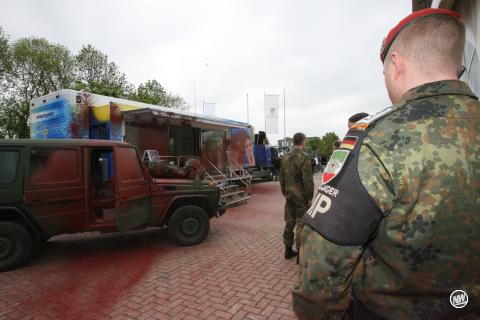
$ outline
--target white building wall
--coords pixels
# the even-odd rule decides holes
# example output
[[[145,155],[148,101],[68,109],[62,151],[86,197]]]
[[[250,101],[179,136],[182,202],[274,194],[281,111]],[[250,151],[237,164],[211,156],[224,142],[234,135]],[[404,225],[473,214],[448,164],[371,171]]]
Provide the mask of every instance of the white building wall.
[[[480,96],[480,58],[479,54],[480,42],[480,1],[474,0],[459,0],[455,1],[449,0],[434,0],[432,3],[432,7],[437,8],[443,8],[452,9],[460,13],[464,22],[466,29],[466,42],[464,54],[464,66],[466,67],[466,71],[461,79],[469,84],[473,92],[478,96]]]

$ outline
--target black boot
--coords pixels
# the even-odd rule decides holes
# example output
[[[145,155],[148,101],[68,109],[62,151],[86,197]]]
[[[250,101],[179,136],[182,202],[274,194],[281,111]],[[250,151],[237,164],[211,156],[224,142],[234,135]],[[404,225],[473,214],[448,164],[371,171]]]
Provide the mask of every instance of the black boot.
[[[290,259],[298,255],[298,252],[293,250],[292,247],[293,246],[285,246],[285,259]]]

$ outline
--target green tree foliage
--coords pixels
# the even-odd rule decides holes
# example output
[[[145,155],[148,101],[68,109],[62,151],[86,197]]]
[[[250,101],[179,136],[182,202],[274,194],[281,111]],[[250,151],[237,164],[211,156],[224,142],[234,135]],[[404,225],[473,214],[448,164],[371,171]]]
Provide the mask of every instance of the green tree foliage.
[[[318,154],[318,149],[321,142],[321,139],[318,137],[309,137],[308,139],[307,137],[306,148],[307,150],[311,150],[313,153]]]
[[[165,90],[163,86],[159,82],[155,80],[148,80],[146,83],[140,84],[135,93],[133,97],[136,101],[144,102],[145,103],[157,105],[161,105],[165,104],[165,99],[167,95]]]
[[[9,56],[9,40],[7,36],[5,34],[2,28],[0,26],[0,77],[1,77],[6,74],[5,73],[6,69],[8,69],[10,64],[11,60]]]
[[[0,26],[0,138],[29,138],[29,104],[32,99],[45,95],[57,90],[70,88],[113,97],[127,97],[131,99],[177,109],[185,109],[189,107],[181,97],[169,93],[155,80],[150,80],[143,84],[142,83],[136,91],[133,85],[128,82],[126,76],[114,62],[109,61],[107,56],[90,45],[83,46],[77,55],[72,55],[67,48],[59,44],[51,43],[47,39],[33,37],[20,39],[12,42]]]
[[[108,56],[104,54],[90,45],[82,47],[78,54],[74,57],[75,63],[75,81],[74,88],[78,90],[82,90],[93,93],[115,97],[127,97],[133,89],[132,85],[129,84],[124,73],[120,72],[119,67],[113,62],[108,62]]]
[[[320,140],[320,142],[317,149],[319,155],[322,156],[330,156],[330,155],[333,151],[333,143],[337,140],[339,140],[339,137],[333,132],[327,132]]]
[[[3,138],[7,135],[6,130],[7,125],[8,125],[6,116],[8,116],[4,107],[7,103],[8,98],[10,89],[8,85],[8,79],[7,75],[9,74],[11,67],[11,56],[9,40],[3,31],[3,30],[0,26],[0,138]]]
[[[329,156],[333,151],[333,142],[339,139],[337,135],[333,132],[329,132],[320,138],[321,137],[311,137],[307,138],[306,149],[317,155],[322,156]]]
[[[137,101],[176,109],[185,110],[189,108],[188,104],[179,96],[175,96],[167,93],[163,86],[156,80],[149,80],[144,83],[140,84],[136,91],[130,98]]]
[[[4,42],[5,36],[1,42],[4,47],[2,57],[3,79],[1,83],[0,110],[0,133],[1,137],[18,138],[24,138],[29,137],[28,119],[29,115],[29,100],[63,88],[68,88],[72,82],[73,60],[68,49],[58,44],[53,44],[42,38],[23,38],[10,44]]]

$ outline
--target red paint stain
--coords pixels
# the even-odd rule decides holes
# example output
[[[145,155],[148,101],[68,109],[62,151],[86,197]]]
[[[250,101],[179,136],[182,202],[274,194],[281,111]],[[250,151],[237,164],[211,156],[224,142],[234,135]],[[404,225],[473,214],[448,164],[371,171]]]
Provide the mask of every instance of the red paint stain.
[[[75,319],[92,319],[92,317],[101,318],[103,314],[107,315],[118,300],[133,293],[135,285],[140,284],[150,270],[156,258],[166,253],[167,247],[158,243],[158,239],[151,239],[147,245],[143,243],[131,245],[127,244],[122,241],[113,241],[114,249],[111,242],[106,248],[89,248],[97,244],[102,244],[102,239],[95,239],[85,247],[76,248],[74,241],[68,242],[67,246],[72,245],[72,250],[79,249],[80,252],[69,252],[70,258],[67,262],[55,266],[53,270],[46,270],[44,279],[32,279],[32,285],[37,286],[32,290],[28,290],[30,294],[15,297],[19,304],[17,306],[18,318],[30,318],[29,315],[36,315],[43,314],[50,318]],[[34,274],[41,274],[39,271]]]

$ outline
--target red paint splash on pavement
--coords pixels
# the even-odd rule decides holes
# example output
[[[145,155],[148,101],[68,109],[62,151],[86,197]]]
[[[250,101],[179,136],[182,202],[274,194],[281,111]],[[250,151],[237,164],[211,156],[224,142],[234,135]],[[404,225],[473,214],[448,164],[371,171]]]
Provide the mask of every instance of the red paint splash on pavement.
[[[118,242],[119,248],[98,250],[81,248],[81,253],[68,253],[72,256],[67,263],[61,263],[52,270],[46,270],[44,276],[49,276],[43,279],[32,279],[32,285],[37,287],[33,290],[29,290],[28,295],[17,296],[18,305],[16,309],[18,318],[29,318],[29,314],[36,315],[40,313],[45,315],[49,318],[80,319],[105,318],[101,315],[107,315],[116,302],[132,293],[134,287],[142,281],[150,270],[156,258],[165,253],[165,248],[155,241],[154,243],[130,246]],[[93,241],[90,245],[94,245]]]

